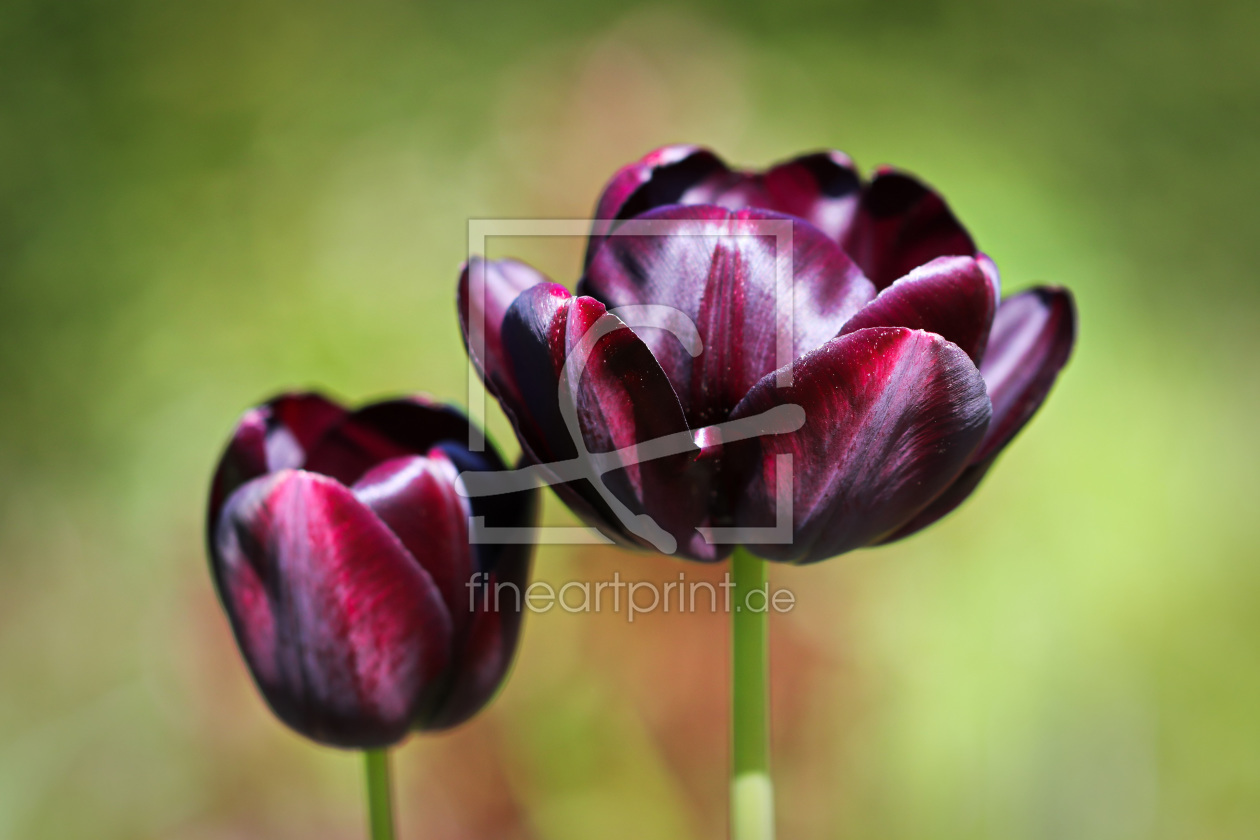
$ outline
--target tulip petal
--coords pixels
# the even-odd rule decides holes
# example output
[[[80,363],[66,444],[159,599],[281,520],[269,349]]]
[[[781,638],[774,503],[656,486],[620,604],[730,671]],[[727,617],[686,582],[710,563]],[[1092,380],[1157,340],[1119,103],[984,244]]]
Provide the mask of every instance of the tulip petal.
[[[797,217],[808,222],[829,238],[836,241],[850,225],[860,197],[861,180],[851,160],[841,152],[829,151],[803,155],[775,166],[763,173],[737,173],[737,179],[707,201],[730,209],[759,208]]]
[[[617,222],[665,205],[704,203],[711,198],[715,187],[727,181],[733,174],[722,160],[709,150],[689,145],[673,145],[660,148],[615,172],[597,202],[592,230],[588,241],[585,264],[589,265],[599,248]]]
[[[974,460],[980,461],[1002,449],[1025,425],[1044,401],[1062,368],[1067,364],[1075,341],[1076,317],[1072,296],[1065,288],[1039,287],[1015,295],[1003,301],[997,310],[985,359],[981,367],[993,406],[994,422]]]
[[[351,489],[356,498],[377,515],[432,577],[452,618],[454,638],[461,639],[468,623],[467,584],[473,572],[474,562],[468,531],[469,505],[457,492],[458,469],[440,449],[433,449],[425,456],[413,456],[389,460],[369,470]]]
[[[352,485],[369,469],[387,460],[395,458],[427,453],[429,449],[444,441],[455,441],[467,445],[469,430],[468,419],[457,410],[418,397],[375,402],[348,414],[327,432],[311,452],[302,467],[306,470],[329,476],[348,486]]]
[[[705,205],[661,208],[636,218],[653,232],[611,238],[594,260],[580,288],[611,307],[641,304],[665,305],[682,312],[698,329],[704,350],[696,357],[673,336],[657,329],[646,332],[643,339],[672,381],[693,429],[720,422],[757,381],[780,366],[777,354],[778,331],[790,329],[778,306],[779,242],[776,223],[791,224],[791,355],[796,358],[834,337],[842,325],[875,295],[873,286],[839,248],[808,223],[764,210],[733,211]]]
[[[217,528],[212,553],[218,588],[243,654],[262,693],[277,716],[298,731],[318,741],[344,747],[382,747],[400,740],[427,704],[450,660],[451,620],[431,577],[377,517],[336,481],[307,472],[284,470],[247,483],[228,500]]]
[[[640,545],[649,544],[671,553],[628,522],[649,516],[688,552],[695,551],[710,559],[712,552],[692,529],[703,520],[707,485],[689,471],[697,450],[676,394],[661,367],[642,340],[591,297],[574,297],[558,285],[538,285],[526,291],[509,308],[503,327],[503,346],[512,362],[522,401],[501,400],[531,458],[542,464],[579,459],[575,436],[589,453],[610,453],[611,469],[599,479],[613,496],[611,500],[584,479],[555,486],[556,492],[582,516],[614,538]],[[624,450],[669,436],[687,441],[672,456],[633,462]],[[562,388],[570,395],[570,415],[566,422]],[[597,460],[582,456],[576,463],[590,466]],[[598,341],[582,338],[594,328]],[[619,517],[615,510],[620,504],[626,508]]]
[[[618,221],[635,217],[667,205],[715,204],[730,209],[759,208],[797,217],[809,222],[836,241],[851,223],[862,183],[849,157],[837,151],[812,152],[779,164],[764,172],[746,172],[733,170],[711,151],[693,146],[670,146],[658,150],[619,171],[610,181],[598,203],[586,260],[588,267],[598,249]]]
[[[983,358],[996,308],[995,289],[989,275],[977,259],[966,257],[942,257],[912,271],[886,288],[869,304],[857,313],[840,331],[840,336],[870,327],[897,326],[933,332],[960,346],[978,366]]]
[[[469,629],[456,651],[447,692],[424,722],[425,729],[440,729],[452,727],[468,719],[488,702],[502,683],[514,656],[524,611],[523,599],[529,578],[531,545],[503,545],[495,563],[483,572],[484,576],[472,580],[460,610],[469,616]],[[522,510],[522,524],[534,521],[533,495],[529,510]]]
[[[1044,401],[1071,354],[1075,339],[1076,317],[1072,297],[1066,289],[1042,287],[1022,292],[1002,302],[995,317],[988,351],[981,367],[993,408],[993,417],[983,441],[972,458],[972,463],[956,481],[927,507],[885,541],[901,539],[935,522],[958,507],[978,485],[1000,453],[1026,424]]]
[[[840,244],[878,288],[883,289],[916,268],[942,256],[972,256],[977,252],[972,239],[950,210],[942,197],[911,176],[883,168],[864,189],[852,224],[840,239]]]
[[[593,262],[600,247],[619,222],[668,205],[712,204],[731,209],[758,208],[791,215],[809,222],[839,244],[881,290],[915,268],[941,256],[974,256],[974,243],[940,196],[912,177],[888,168],[879,169],[870,183],[863,185],[850,158],[839,152],[819,152],[800,156],[759,173],[733,170],[710,150],[692,146],[669,146],[656,151],[619,171],[609,183],[598,204],[586,255],[587,268]]]
[[[870,328],[834,339],[793,364],[793,385],[777,389],[775,375],[764,377],[734,412],[735,417],[753,416],[781,404],[798,403],[805,411],[805,425],[796,432],[760,438],[757,465],[739,516],[742,526],[766,526],[775,522],[776,455],[793,455],[793,543],[749,545],[756,554],[778,560],[812,563],[879,540],[918,512],[958,476],[981,441],[989,421],[990,407],[982,378],[965,352],[936,334],[902,328]]]
[[[526,264],[515,260],[485,260],[475,256],[463,267],[458,288],[458,309],[465,346],[490,392],[497,396],[506,389],[512,391],[514,396],[519,396],[502,348],[500,333],[507,309],[519,294],[533,285],[551,282],[547,277]],[[474,329],[481,330],[481,352],[476,352]],[[480,291],[474,281],[482,283]]]
[[[241,485],[270,471],[301,467],[307,453],[331,427],[341,421],[347,414],[345,409],[316,393],[283,394],[246,412],[239,421],[212,479],[208,521],[212,530],[224,501]]]

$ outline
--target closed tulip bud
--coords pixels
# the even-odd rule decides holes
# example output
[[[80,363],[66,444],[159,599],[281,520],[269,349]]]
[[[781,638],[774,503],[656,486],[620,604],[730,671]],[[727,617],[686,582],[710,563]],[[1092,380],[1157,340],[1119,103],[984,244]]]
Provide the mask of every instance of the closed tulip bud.
[[[208,516],[210,556],[214,582],[246,664],[268,705],[284,723],[314,740],[341,747],[374,748],[396,743],[410,731],[452,727],[477,712],[497,690],[511,662],[521,622],[521,603],[509,590],[500,598],[482,596],[510,583],[521,589],[529,574],[530,546],[472,544],[469,531],[471,516],[484,516],[493,525],[524,527],[534,523],[535,491],[470,502],[458,492],[460,472],[504,469],[494,450],[469,452],[469,421],[456,410],[417,398],[378,402],[351,412],[317,394],[288,394],[245,412],[212,479]]]

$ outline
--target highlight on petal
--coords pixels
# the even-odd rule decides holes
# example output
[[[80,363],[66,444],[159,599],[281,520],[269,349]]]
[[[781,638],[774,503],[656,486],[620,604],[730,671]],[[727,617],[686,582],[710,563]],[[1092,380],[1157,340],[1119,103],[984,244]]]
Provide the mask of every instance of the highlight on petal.
[[[212,478],[208,521],[212,530],[223,503],[241,485],[268,472],[302,466],[308,452],[332,426],[341,421],[347,414],[345,409],[317,393],[289,393],[279,395],[262,405],[248,410],[239,421]]]
[[[433,449],[425,456],[410,456],[387,461],[371,469],[350,488],[355,497],[378,516],[401,542],[411,555],[431,576],[452,618],[452,629],[456,640],[463,636],[468,615],[466,585],[475,567],[469,535],[468,521],[471,511],[467,501],[457,493],[458,469],[440,449]]]
[[[972,239],[948,207],[942,197],[911,176],[888,169],[880,169],[864,190],[852,224],[842,237],[840,244],[878,288],[885,288],[917,267],[943,256],[972,256],[977,252]]]
[[[586,261],[589,266],[602,242],[619,220],[629,219],[668,205],[714,204],[730,209],[758,208],[792,215],[812,224],[836,241],[851,223],[861,188],[861,180],[850,158],[839,151],[824,151],[806,154],[775,165],[765,172],[735,171],[711,151],[693,146],[669,146],[656,151],[619,171],[608,184],[598,204]]]
[[[245,484],[225,504],[211,549],[216,583],[239,645],[261,692],[277,716],[300,733],[327,744],[360,748],[385,746],[398,740],[433,699],[432,694],[450,660],[451,627],[449,614],[431,577],[381,521],[337,481],[307,472],[284,470]]]
[[[1004,447],[1023,427],[1041,405],[1071,354],[1076,334],[1076,314],[1072,295],[1064,288],[1038,287],[1015,295],[1003,301],[997,310],[986,356],[981,367],[993,405],[994,422],[975,460],[982,460]]]
[[[457,296],[460,323],[466,349],[491,393],[497,395],[505,389],[515,391],[510,366],[504,357],[500,334],[507,309],[520,293],[536,284],[551,282],[546,276],[524,263],[514,260],[486,260],[475,256],[462,267]]]
[[[850,225],[860,197],[861,180],[851,160],[841,152],[827,151],[803,155],[776,165],[763,173],[738,173],[738,179],[710,199],[711,203],[732,209],[761,208],[797,217],[808,222],[836,242]]]
[[[644,331],[644,340],[673,383],[693,429],[721,421],[757,381],[780,366],[778,343],[780,334],[790,338],[789,356],[797,357],[834,337],[844,323],[874,296],[874,287],[834,243],[802,220],[764,210],[729,210],[712,205],[660,208],[637,217],[633,222],[647,231],[640,235],[611,237],[593,261],[579,289],[611,307],[647,304],[673,307],[698,327],[704,350],[696,356],[674,336],[659,330]],[[784,234],[791,235],[791,252],[787,252]]]
[[[897,326],[933,332],[960,346],[978,366],[984,355],[997,304],[994,286],[990,276],[978,259],[967,257],[940,257],[912,271],[886,288],[869,304],[857,313],[839,332],[843,335],[868,327]]]
[[[984,439],[963,474],[925,509],[885,541],[901,539],[935,522],[958,507],[978,485],[1001,452],[1026,424],[1044,401],[1071,354],[1075,339],[1076,323],[1075,307],[1070,293],[1065,289],[1042,287],[1020,293],[1002,302],[995,318],[988,352],[981,367],[993,408],[993,417]]]
[[[793,543],[748,546],[763,557],[800,563],[818,561],[880,540],[910,519],[956,479],[983,438],[991,413],[982,377],[964,352],[938,335],[906,328],[868,328],[835,339],[794,363],[792,386],[777,389],[775,375],[764,377],[734,412],[735,417],[753,416],[780,404],[798,404],[805,410],[805,425],[797,432],[759,438],[756,464],[739,516],[740,524],[751,527],[773,525],[776,511],[776,455],[793,455]]]

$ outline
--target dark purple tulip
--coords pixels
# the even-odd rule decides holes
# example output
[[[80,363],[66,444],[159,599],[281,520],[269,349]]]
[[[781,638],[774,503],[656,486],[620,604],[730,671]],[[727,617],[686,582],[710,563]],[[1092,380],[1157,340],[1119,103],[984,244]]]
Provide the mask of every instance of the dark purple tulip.
[[[317,394],[288,394],[248,411],[241,419],[214,476],[209,501],[209,544],[214,581],[245,661],[268,704],[283,722],[314,740],[342,747],[371,748],[394,744],[412,730],[454,726],[479,710],[499,686],[513,656],[521,618],[520,602],[507,589],[497,603],[482,596],[500,582],[523,587],[529,572],[530,546],[470,544],[469,515],[485,516],[488,526],[522,527],[533,523],[536,499],[533,491],[470,502],[455,490],[460,471],[504,469],[496,453],[468,451],[469,423],[458,411],[417,398],[379,402],[351,412]]]
[[[730,539],[705,540],[709,528],[769,528],[777,523],[780,456],[792,455],[790,541],[748,539],[749,548],[769,559],[806,563],[908,535],[952,510],[973,490],[996,456],[1043,403],[1074,343],[1075,313],[1067,290],[1040,287],[1001,301],[998,274],[938,195],[909,176],[884,169],[864,182],[844,154],[809,154],[759,173],[733,171],[708,150],[670,146],[618,171],[600,198],[577,297],[520,262],[471,260],[460,281],[459,307],[466,340],[475,321],[485,322],[483,349],[472,358],[517,431],[527,459],[542,464],[579,457],[573,427],[587,453],[618,453],[599,489],[590,477],[560,483],[555,490],[583,519],[618,541],[715,561],[731,553]],[[781,347],[776,290],[776,239],[765,235],[766,223],[792,228],[791,347]],[[641,321],[619,329],[609,310],[640,320],[643,304],[665,305],[685,316],[699,336]],[[580,378],[565,363],[578,348],[594,350]],[[669,457],[642,461],[645,443],[668,440]],[[650,516],[670,538],[663,540],[632,524]],[[572,422],[564,416],[561,385],[572,399]],[[597,322],[606,325],[595,343],[582,337]],[[791,429],[766,425],[792,416]],[[632,516],[617,515],[608,494]]]

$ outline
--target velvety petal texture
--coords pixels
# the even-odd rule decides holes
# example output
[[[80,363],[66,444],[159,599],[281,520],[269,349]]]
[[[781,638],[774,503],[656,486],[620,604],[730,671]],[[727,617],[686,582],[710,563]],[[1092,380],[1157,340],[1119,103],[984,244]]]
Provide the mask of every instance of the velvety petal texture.
[[[1040,288],[1002,300],[998,268],[976,245],[940,195],[909,174],[884,167],[865,180],[847,156],[833,151],[807,153],[761,171],[734,170],[712,151],[697,146],[668,146],[618,170],[599,197],[576,297],[520,263],[470,261],[459,283],[461,322],[475,362],[516,430],[528,462],[550,468],[560,498],[612,540],[701,560],[722,559],[740,542],[768,559],[809,562],[904,536],[949,512],[972,492],[996,457],[1038,408],[1073,349],[1075,314],[1066,291]],[[786,455],[792,458],[791,486],[780,481]],[[484,320],[482,335],[471,341],[470,318]]]
[[[488,700],[509,666],[520,624],[520,605],[509,601],[501,610],[476,603],[472,595],[483,580],[527,580],[530,546],[474,545],[469,534],[470,516],[482,516],[492,526],[523,527],[533,523],[537,503],[533,490],[472,502],[457,492],[461,472],[504,469],[495,452],[468,452],[469,423],[458,411],[417,398],[374,403],[351,413],[315,394],[285,395],[246,413],[231,440],[213,481],[209,511],[210,552],[215,583],[247,665],[267,702],[285,723],[316,741],[343,747],[364,748],[394,744],[410,730],[440,728],[464,720]]]
[[[778,455],[792,456],[792,542],[750,545],[755,552],[767,558],[804,562],[820,560],[878,541],[912,517],[957,478],[982,440],[992,412],[982,378],[971,360],[956,346],[936,334],[902,328],[867,328],[836,339],[793,363],[793,385],[778,389],[773,375],[761,380],[735,410],[736,418],[763,412],[778,404],[793,403],[805,409],[805,425],[796,432],[759,438],[758,468],[748,486],[740,521],[747,525],[773,526],[778,507]]]

